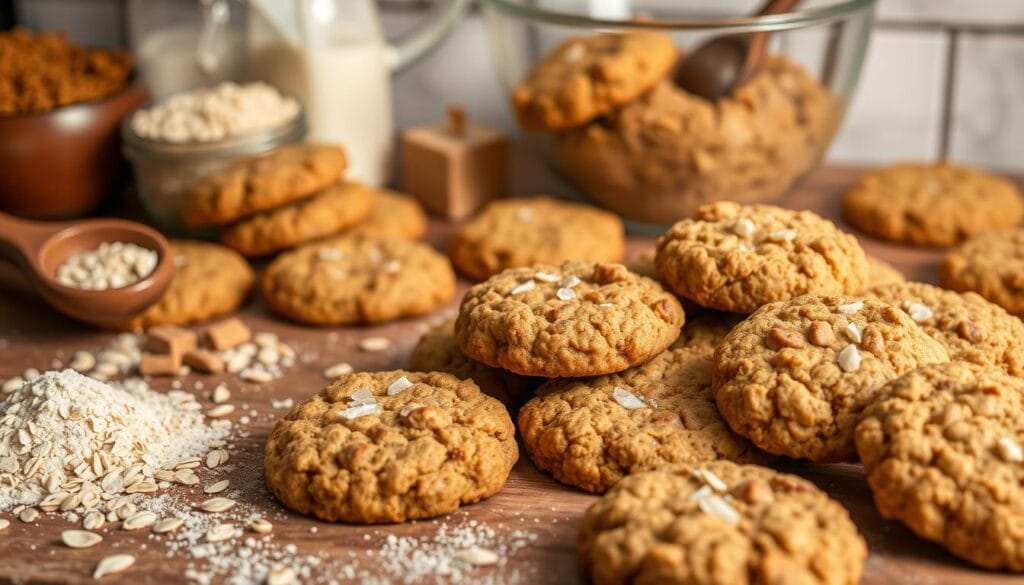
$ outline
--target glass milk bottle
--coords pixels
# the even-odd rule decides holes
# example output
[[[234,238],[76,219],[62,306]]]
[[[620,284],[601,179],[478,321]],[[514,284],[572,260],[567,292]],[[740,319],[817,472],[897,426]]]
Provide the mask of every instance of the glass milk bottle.
[[[469,0],[451,0],[433,23],[394,46],[386,44],[373,0],[249,0],[248,43],[250,77],[270,83],[303,102],[306,114],[309,141],[337,143],[345,146],[350,160],[346,176],[373,186],[381,186],[388,182],[394,143],[391,94],[391,74],[419,58],[443,39]]]

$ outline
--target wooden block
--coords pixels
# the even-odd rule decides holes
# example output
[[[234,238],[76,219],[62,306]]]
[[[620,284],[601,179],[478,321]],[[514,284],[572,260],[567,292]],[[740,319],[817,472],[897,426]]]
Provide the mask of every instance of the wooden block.
[[[235,347],[249,341],[252,335],[251,331],[245,323],[237,318],[232,318],[210,325],[205,332],[205,337],[208,344],[212,349],[218,350],[222,350]]]
[[[176,356],[180,359],[186,352],[197,346],[197,336],[195,332],[177,327],[166,325],[162,325],[151,328],[146,331],[147,335],[144,346],[144,350],[156,354],[171,354]]]
[[[507,189],[508,143],[506,136],[499,131],[470,123],[461,107],[449,107],[448,118],[444,123],[407,130],[401,136],[401,150],[403,190],[414,196],[431,212],[452,219],[462,219],[473,213],[489,200],[506,196]]]
[[[178,374],[181,364],[180,357],[173,354],[152,354],[148,353],[142,355],[138,368],[140,374],[147,376],[169,376]]]
[[[222,373],[225,368],[225,363],[223,359],[212,352],[194,348],[183,354],[183,363],[195,370],[209,374]]]

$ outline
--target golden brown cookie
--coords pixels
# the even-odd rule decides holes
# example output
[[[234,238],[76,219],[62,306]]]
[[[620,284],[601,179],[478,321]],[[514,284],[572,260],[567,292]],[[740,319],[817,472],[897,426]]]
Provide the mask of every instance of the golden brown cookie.
[[[948,253],[940,263],[940,279],[943,286],[962,292],[972,291],[1001,306],[1011,313],[1019,316],[1024,315],[1024,228],[985,234],[973,237]]]
[[[717,346],[734,327],[743,320],[744,316],[730,313],[683,304],[686,315],[686,320],[679,337],[672,345],[672,349],[689,348],[703,348],[713,351]]]
[[[859,582],[868,550],[845,508],[803,478],[752,465],[740,465],[727,461],[716,461],[632,475],[621,481],[586,511],[579,533],[578,552],[582,568],[595,585],[667,584],[706,585],[854,585]]]
[[[359,183],[342,183],[327,188],[308,198],[245,219],[229,227],[221,233],[221,242],[247,256],[260,256],[339,233],[367,217],[375,205],[374,193]]]
[[[711,389],[712,351],[706,348],[667,350],[646,363],[616,374],[590,378],[555,380],[545,383],[519,413],[518,426],[528,453],[538,469],[551,473],[557,481],[601,494],[627,475],[661,468],[676,463],[696,463],[721,459],[752,463],[766,458],[745,440],[734,434],[718,414]]]
[[[656,266],[666,287],[704,307],[739,313],[751,313],[762,305],[806,294],[854,294],[861,291],[868,275],[866,256],[854,237],[837,229],[833,223],[809,211],[795,211],[767,205],[744,206],[733,202],[719,202],[701,207],[693,218],[678,222],[658,240]]]
[[[867,255],[868,273],[866,288],[891,284],[896,284],[906,282],[906,277],[897,268],[890,264],[871,255]]]
[[[925,331],[945,347],[952,361],[964,361],[986,366],[995,366],[1014,376],[1024,376],[1024,325],[1018,317],[1008,314],[1005,310],[974,293],[960,293],[923,283],[909,282],[872,288],[865,292],[866,297],[879,299],[900,307]]]
[[[181,212],[184,222],[190,226],[224,225],[254,214],[272,209],[309,196],[339,181],[347,163],[344,150],[336,146],[299,144],[284,146],[267,155],[245,160],[223,171],[217,172],[202,181],[185,194]]]
[[[451,250],[452,259],[459,271],[473,279],[482,280],[509,268],[532,266],[536,264],[557,264],[567,260],[584,260],[602,262],[617,262],[622,259],[625,245],[623,223],[614,215],[589,206],[560,201],[545,197],[497,200],[489,204],[473,219],[462,226],[453,239]]]
[[[661,34],[638,32],[604,34],[567,39],[535,66],[513,92],[512,100],[520,125],[531,130],[557,130],[580,125],[640,96],[665,76],[677,59],[677,51],[671,38]]]
[[[376,202],[370,214],[356,225],[346,231],[346,235],[355,235],[377,237],[396,237],[413,240],[423,237],[427,229],[427,217],[419,203],[411,197],[387,190],[381,189],[374,189]]]
[[[246,300],[255,282],[254,272],[244,258],[228,248],[215,244],[189,240],[172,240],[170,244],[173,251],[176,270],[169,287],[157,303],[130,319],[113,326],[114,329],[126,331],[166,324],[181,325],[205,320],[235,311]]]
[[[442,515],[495,494],[502,488],[518,456],[513,425],[505,408],[496,400],[483,394],[472,381],[461,381],[448,374],[395,371],[350,374],[335,381],[308,400],[300,404],[276,424],[267,442],[264,461],[268,489],[290,509],[325,520],[365,523],[401,522]]]
[[[413,350],[410,357],[410,370],[427,372],[434,371],[446,372],[464,380],[472,379],[484,393],[497,399],[511,409],[516,408],[532,395],[534,389],[540,384],[540,380],[522,376],[472,360],[459,349],[454,334],[454,319],[450,319],[427,333],[423,336]]]
[[[986,568],[1024,572],[1024,420],[1024,381],[1000,370],[961,362],[920,367],[886,384],[873,404],[865,411],[856,431],[856,445],[879,511],[887,518],[898,518],[921,537],[940,543],[954,554]]]
[[[879,300],[848,297],[804,296],[765,306],[735,327],[718,346],[715,353],[714,386],[716,402],[723,417],[737,433],[748,438],[758,447],[772,453],[821,462],[846,461],[854,457],[853,430],[862,411],[875,399],[882,384],[916,367],[950,360],[947,351],[899,308]]]
[[[455,289],[455,277],[448,259],[427,245],[402,239],[341,236],[303,246],[281,255],[268,266],[263,276],[262,291],[269,308],[279,314],[300,322],[319,325],[333,325],[353,323],[375,323],[430,312],[451,298]]]
[[[1009,181],[975,168],[947,163],[931,164],[904,164],[887,167],[866,174],[845,194],[842,205],[843,216],[850,223],[864,232],[888,240],[914,244],[948,246],[974,235],[1016,226],[1024,215],[1024,202],[1015,186]]]
[[[793,60],[770,55],[759,74],[732,95],[713,102],[691,95],[666,79],[646,94],[588,125],[555,136],[553,157],[556,168],[593,201],[627,218],[662,225],[691,216],[700,205],[728,197],[748,204],[773,200],[813,167],[829,144],[842,115],[843,107],[815,77]]]
[[[557,266],[542,265],[507,270],[471,288],[463,298],[455,328],[457,342],[466,355],[485,364],[528,376],[559,377],[593,376],[621,371],[650,359],[665,349],[677,338],[684,319],[684,313],[678,301],[655,281],[630,273],[623,265],[576,261],[569,261]]]

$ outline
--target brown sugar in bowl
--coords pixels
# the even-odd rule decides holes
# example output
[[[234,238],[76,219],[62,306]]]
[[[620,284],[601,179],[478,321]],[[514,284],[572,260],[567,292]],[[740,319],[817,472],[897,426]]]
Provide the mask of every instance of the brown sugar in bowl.
[[[44,113],[0,116],[0,210],[20,216],[47,219],[81,216],[95,208],[127,174],[127,166],[120,153],[119,125],[123,117],[149,99],[146,91],[137,83],[131,82],[122,89],[103,98],[66,105]]]

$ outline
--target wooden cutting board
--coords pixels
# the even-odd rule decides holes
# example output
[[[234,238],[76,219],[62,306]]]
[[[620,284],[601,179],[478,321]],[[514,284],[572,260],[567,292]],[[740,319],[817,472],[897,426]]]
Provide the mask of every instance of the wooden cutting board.
[[[404,582],[377,552],[390,535],[431,538],[443,523],[451,529],[475,521],[495,530],[494,541],[505,542],[517,530],[529,535],[533,542],[504,558],[503,566],[476,570],[473,581],[568,585],[579,582],[574,546],[580,515],[596,497],[559,484],[535,470],[523,455],[503,491],[490,499],[442,519],[402,525],[368,527],[322,523],[288,513],[271,498],[262,484],[262,447],[275,419],[288,411],[272,407],[272,402],[288,398],[301,401],[325,386],[321,371],[328,366],[346,360],[357,369],[378,370],[401,368],[422,331],[455,313],[457,300],[427,317],[368,328],[311,329],[282,322],[269,316],[258,299],[250,302],[239,315],[256,331],[272,331],[307,357],[278,380],[264,385],[245,384],[232,377],[228,382],[237,409],[234,420],[254,409],[258,413],[248,424],[236,426],[247,433],[232,452],[231,466],[225,475],[240,492],[236,498],[260,508],[274,524],[273,540],[279,544],[294,543],[298,555],[321,555],[324,563],[303,582],[361,582],[377,576],[381,582]],[[71,550],[59,544],[60,531],[74,526],[45,516],[31,526],[12,518],[11,526],[0,534],[0,582],[35,583],[85,583],[95,563],[106,554],[129,551],[138,558],[137,564],[124,574],[103,579],[104,583],[170,583],[183,581],[185,569],[204,565],[180,553],[169,556],[160,538],[150,538],[145,531],[125,532],[105,527],[103,544],[88,550]],[[847,506],[872,551],[862,581],[863,585],[979,584],[1020,583],[1022,578],[974,569],[912,534],[900,524],[882,519],[875,510],[860,466],[789,463],[785,470],[807,477]],[[8,267],[0,272],[0,379],[18,375],[28,366],[47,370],[55,356],[67,361],[75,350],[97,351],[109,343],[112,335],[96,332],[56,315],[20,282],[20,277]],[[863,171],[849,168],[824,168],[814,172],[802,186],[782,202],[786,206],[812,209],[830,217],[838,217],[838,196]],[[900,267],[910,278],[932,281],[941,251],[905,248],[863,238],[866,250]],[[362,338],[380,335],[393,341],[391,349],[378,353],[361,353],[356,347]],[[532,173],[518,173],[517,194],[541,192],[546,185]],[[430,241],[444,250],[453,226],[436,221],[431,227]],[[177,486],[167,492],[190,501],[204,499],[200,489]],[[653,238],[632,237],[629,249],[631,256],[653,246]],[[182,380],[187,390],[200,378],[208,391],[219,378],[191,376]],[[167,389],[171,382],[158,379],[153,386]],[[210,405],[205,391],[197,393],[203,405]],[[448,582],[446,577],[431,577],[422,582]]]

